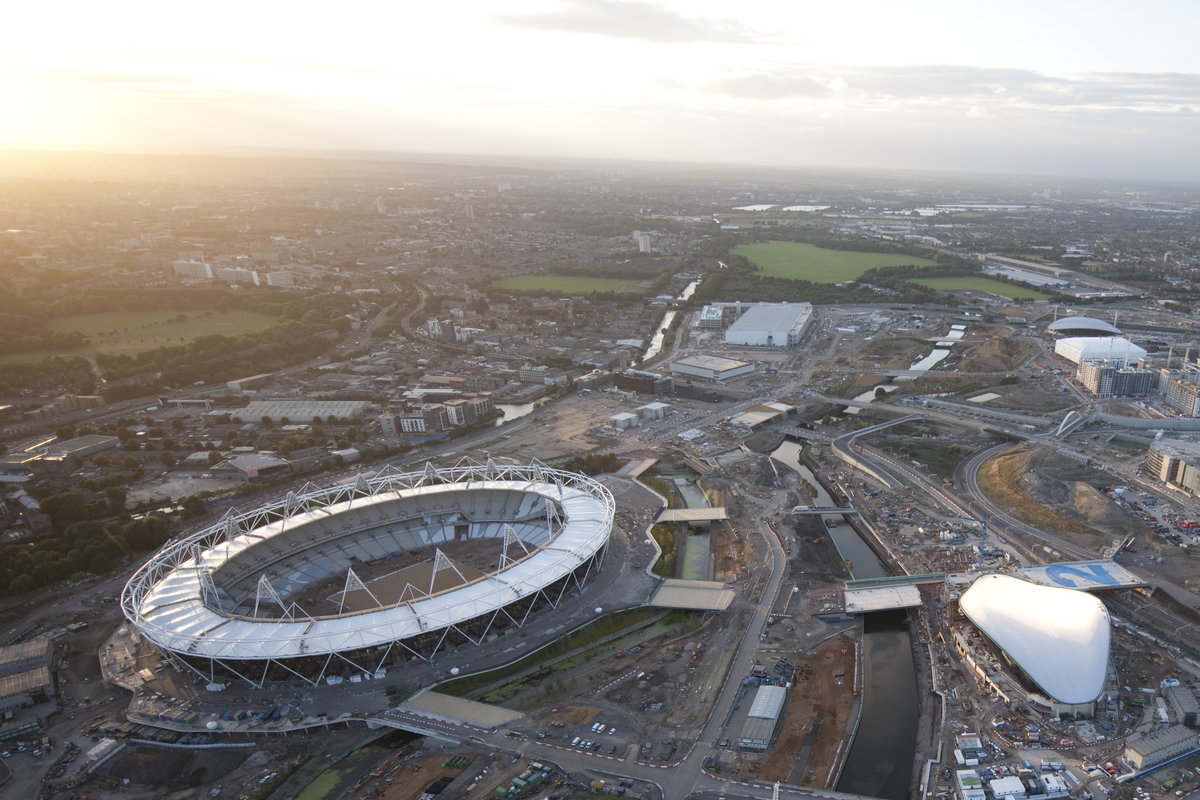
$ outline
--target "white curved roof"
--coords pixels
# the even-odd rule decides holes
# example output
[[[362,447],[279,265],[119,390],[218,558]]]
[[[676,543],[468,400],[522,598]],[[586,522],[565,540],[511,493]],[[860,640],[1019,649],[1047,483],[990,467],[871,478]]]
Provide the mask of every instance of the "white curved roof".
[[[614,509],[608,489],[589,478],[546,468],[537,473],[541,480],[486,479],[483,472],[455,476],[460,482],[405,487],[297,513],[215,543],[203,550],[195,548],[191,557],[165,564],[169,554],[196,540],[195,536],[161,552],[137,573],[126,588],[122,601],[141,633],[162,648],[191,655],[219,659],[281,659],[339,652],[385,644],[464,622],[503,607],[571,573],[601,549],[610,537]],[[564,524],[556,536],[533,553],[502,570],[455,589],[402,605],[345,615],[292,620],[246,618],[222,612],[205,602],[199,567],[214,571],[243,551],[315,517],[325,518],[351,507],[391,503],[406,498],[424,497],[436,503],[440,495],[478,489],[492,489],[540,494],[561,508]],[[511,479],[522,468],[507,468]],[[137,582],[144,571],[149,579]],[[571,483],[557,482],[568,475]]]
[[[1071,337],[1058,340],[1055,344],[1055,353],[1075,363],[1085,360],[1105,360],[1125,362],[1132,364],[1147,355],[1147,350],[1122,337]]]
[[[1081,316],[1072,316],[1059,319],[1052,322],[1047,326],[1047,330],[1051,332],[1078,330],[1086,330],[1115,335],[1120,333],[1119,329],[1107,322],[1096,318]]]
[[[980,577],[960,598],[959,606],[968,619],[1008,654],[1047,695],[1060,703],[1083,704],[1093,702],[1103,691],[1109,655],[1111,633],[1108,613],[1100,599],[1079,590],[1042,586],[1006,575],[993,574]]]

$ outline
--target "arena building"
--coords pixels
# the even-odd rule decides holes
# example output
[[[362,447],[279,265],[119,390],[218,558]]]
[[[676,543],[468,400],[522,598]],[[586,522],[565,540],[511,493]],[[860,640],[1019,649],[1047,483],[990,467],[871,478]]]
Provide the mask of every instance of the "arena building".
[[[388,667],[413,659],[429,660],[445,648],[478,643],[507,629],[522,627],[539,608],[556,607],[600,568],[611,534],[615,507],[611,492],[590,477],[541,466],[500,466],[491,461],[408,473],[387,470],[351,483],[288,494],[283,501],[242,514],[230,512],[220,522],[164,547],[137,571],[122,591],[122,609],[133,629],[178,668],[194,672],[212,684],[240,680],[260,688],[269,681],[299,680],[312,684],[380,676]]]
[[[1077,337],[1105,337],[1118,335],[1122,332],[1113,325],[1103,320],[1090,317],[1079,316],[1063,317],[1052,322],[1047,327],[1047,332],[1058,336]]]
[[[1072,337],[1058,340],[1055,344],[1055,353],[1073,363],[1078,364],[1083,361],[1101,360],[1113,363],[1135,364],[1147,355],[1147,351],[1127,339],[1120,337]]]
[[[1056,715],[1091,716],[1094,712],[1094,703],[1103,691],[1107,674],[1111,634],[1108,612],[1098,598],[1080,590],[1039,585],[1004,574],[990,574],[979,577],[959,599],[959,609],[1003,654],[1005,658],[1045,696],[1045,701],[1030,697]]]

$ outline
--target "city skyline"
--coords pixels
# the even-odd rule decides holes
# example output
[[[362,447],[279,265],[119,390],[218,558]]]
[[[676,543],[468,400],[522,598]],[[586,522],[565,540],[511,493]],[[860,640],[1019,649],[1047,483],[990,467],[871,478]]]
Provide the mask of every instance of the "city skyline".
[[[452,153],[681,161],[810,167],[915,169],[1181,180],[1200,179],[1200,160],[1194,152],[1200,106],[1200,65],[1186,38],[1200,12],[1180,2],[1156,2],[1133,11],[1116,3],[972,5],[859,3],[851,7],[802,7],[750,1],[732,10],[716,2],[663,3],[635,0],[534,0],[497,6],[471,2],[443,8],[377,9],[358,3],[342,4],[336,18],[298,15],[276,4],[215,4],[201,16],[143,3],[72,7],[69,28],[40,7],[10,10],[13,29],[30,32],[7,47],[0,82],[8,99],[0,148],[196,152],[235,147]]]

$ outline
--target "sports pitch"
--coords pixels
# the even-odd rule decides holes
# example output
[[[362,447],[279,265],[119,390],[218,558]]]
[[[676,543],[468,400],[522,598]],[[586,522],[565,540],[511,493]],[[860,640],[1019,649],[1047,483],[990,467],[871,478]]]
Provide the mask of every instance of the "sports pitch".
[[[929,266],[936,264],[933,260],[904,254],[894,254],[854,251],[831,250],[804,243],[777,242],[741,245],[730,252],[745,257],[757,266],[759,275],[820,283],[836,283],[856,279],[869,269],[890,266],[910,265]]]

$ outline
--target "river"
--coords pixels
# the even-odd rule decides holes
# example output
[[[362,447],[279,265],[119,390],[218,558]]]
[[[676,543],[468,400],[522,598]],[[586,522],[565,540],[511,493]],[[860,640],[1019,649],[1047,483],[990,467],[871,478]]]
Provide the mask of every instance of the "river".
[[[660,321],[650,342],[642,358],[643,362],[650,359],[661,351],[664,341],[665,331],[669,330],[678,313],[675,309],[671,309],[666,312]],[[698,278],[686,286],[676,299],[678,301],[686,300],[691,297],[703,279]]]
[[[903,800],[908,797],[912,773],[918,717],[917,685],[910,636],[903,611],[868,614],[864,618],[862,665],[863,671],[862,705],[858,727],[836,788],[843,792],[893,800]],[[851,526],[841,525],[826,529],[842,557],[849,562],[851,577],[855,579],[885,577],[890,573]],[[830,507],[838,505],[817,480],[811,470],[798,461],[802,446],[793,440],[786,440],[769,455],[778,462],[795,471],[816,490],[813,505]]]

